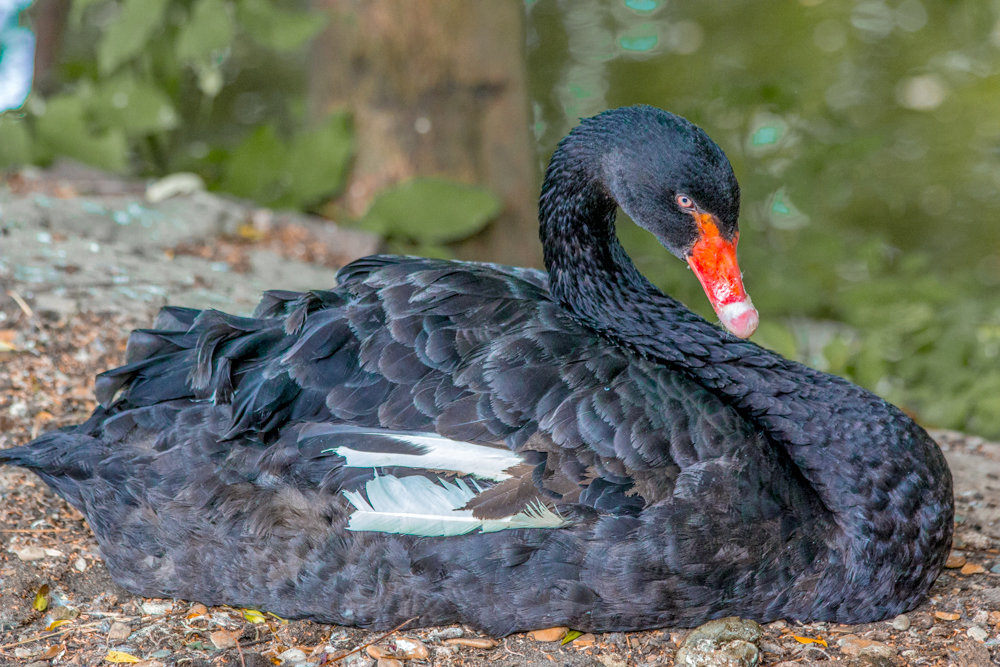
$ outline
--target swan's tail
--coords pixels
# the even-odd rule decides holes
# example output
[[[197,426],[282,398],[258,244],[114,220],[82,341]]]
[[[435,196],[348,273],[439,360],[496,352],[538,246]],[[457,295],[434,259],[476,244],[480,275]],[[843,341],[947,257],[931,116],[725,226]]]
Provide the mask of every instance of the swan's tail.
[[[82,434],[63,431],[54,431],[43,435],[34,441],[26,445],[0,450],[0,464],[25,468],[32,471],[61,496],[76,507],[80,507],[82,500],[80,493],[81,484],[85,484],[92,475],[94,462],[97,454],[96,449],[103,449],[103,444],[94,438]]]

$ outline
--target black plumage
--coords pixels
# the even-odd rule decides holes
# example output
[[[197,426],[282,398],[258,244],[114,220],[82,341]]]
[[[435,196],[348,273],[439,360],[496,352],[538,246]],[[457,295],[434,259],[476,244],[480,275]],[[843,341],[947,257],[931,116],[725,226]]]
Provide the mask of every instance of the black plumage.
[[[361,259],[342,269],[332,291],[267,293],[252,318],[178,308],[164,308],[153,328],[132,333],[125,365],[98,377],[100,406],[86,423],[44,435],[29,445],[0,452],[0,461],[32,469],[88,518],[114,580],[136,593],[260,608],[288,617],[384,629],[416,615],[421,625],[462,622],[497,635],[561,623],[582,630],[622,630],[697,623],[724,615],[846,622],[872,621],[905,611],[920,602],[942,567],[952,539],[951,476],[940,451],[925,432],[896,408],[853,384],[795,363],[716,328],[660,292],[638,273],[613,234],[616,203],[683,259],[703,235],[681,193],[710,215],[719,237],[734,249],[740,192],[725,155],[702,131],[681,118],[650,107],[630,107],[588,118],[561,143],[550,164],[539,204],[547,272],[487,264],[383,256]],[[562,520],[558,528],[523,528],[436,538],[348,528],[356,509],[344,493],[367,493],[386,476],[402,480],[415,475],[476,492],[464,509],[489,520],[545,506]],[[422,468],[405,462],[464,442],[520,461],[491,477],[442,460]],[[384,456],[383,465],[357,465],[349,457]]]

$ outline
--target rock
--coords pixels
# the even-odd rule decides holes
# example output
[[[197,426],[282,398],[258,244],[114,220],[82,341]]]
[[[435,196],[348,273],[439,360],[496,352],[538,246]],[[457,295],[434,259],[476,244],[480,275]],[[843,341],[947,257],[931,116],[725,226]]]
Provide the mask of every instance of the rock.
[[[371,667],[376,663],[362,653],[358,652],[349,655],[342,659],[338,664],[344,667]]]
[[[934,614],[935,618],[945,621],[955,621],[960,619],[961,615],[960,613],[953,612],[939,611],[935,611]]]
[[[460,646],[482,649],[492,649],[499,645],[497,641],[487,637],[478,638],[461,637],[446,639],[443,643],[447,645]]]
[[[911,625],[910,617],[905,614],[900,614],[892,620],[891,624],[894,629],[901,631],[905,631],[909,629]]]
[[[562,640],[569,631],[569,627],[560,626],[549,628],[531,631],[527,633],[528,637],[536,641],[547,642],[553,642]]]
[[[952,569],[957,569],[962,567],[966,564],[967,560],[965,556],[956,552],[952,552],[947,559],[945,564],[945,568]]]
[[[172,611],[173,607],[173,603],[170,601],[154,600],[146,600],[141,604],[141,608],[144,614],[149,616],[162,615],[166,614]]]
[[[679,648],[675,657],[675,666],[680,667],[755,667],[759,662],[759,651],[755,643],[762,637],[763,629],[758,623],[736,617],[730,617],[707,622],[691,632]]]
[[[844,654],[851,656],[861,656],[865,655],[875,657],[894,658],[896,653],[892,647],[877,641],[861,638],[855,635],[846,635],[838,640],[837,643]]]
[[[46,557],[46,550],[40,547],[34,546],[29,546],[25,547],[8,549],[13,553],[21,560],[25,562],[29,562],[41,560]]]
[[[410,638],[400,638],[395,640],[396,653],[395,657],[404,660],[426,660],[430,658],[430,651],[424,643],[416,639]]]
[[[581,635],[572,641],[570,645],[581,648],[591,647],[596,644],[596,636],[592,633],[586,633]]]
[[[81,572],[85,571],[87,566],[86,561],[82,558],[78,557],[74,562],[74,567],[77,571]]]
[[[985,642],[985,641],[989,635],[988,631],[977,625],[972,625],[966,632],[967,636],[978,642]]]
[[[118,621],[114,621],[111,626],[108,633],[107,638],[109,644],[117,644],[126,641],[131,633],[130,627],[125,623]]]
[[[294,665],[306,662],[306,654],[300,649],[294,648],[290,648],[276,656],[278,660],[280,660],[282,665]]]
[[[215,648],[220,649],[226,649],[235,647],[238,643],[239,633],[233,631],[223,630],[218,630],[210,634],[210,640]]]
[[[376,660],[387,657],[392,657],[392,652],[385,647],[374,644],[366,647],[366,653],[372,658],[376,659]]]
[[[377,660],[377,667],[403,667],[403,663],[399,660],[394,658],[381,658]]]
[[[985,568],[981,565],[967,562],[966,564],[961,567],[960,573],[964,575],[980,574],[985,572]]]

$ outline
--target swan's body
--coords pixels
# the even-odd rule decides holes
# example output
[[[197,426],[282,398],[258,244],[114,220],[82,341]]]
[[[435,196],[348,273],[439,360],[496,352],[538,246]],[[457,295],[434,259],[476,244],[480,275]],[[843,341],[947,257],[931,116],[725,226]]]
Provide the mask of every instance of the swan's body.
[[[655,289],[637,272],[613,236],[615,201],[696,269],[726,325],[748,335],[757,320],[737,278],[720,287],[698,262],[717,265],[716,246],[700,255],[707,222],[717,232],[710,242],[735,251],[738,192],[725,156],[697,127],[657,109],[639,107],[604,113],[574,131],[553,157],[540,204],[548,273],[502,266],[395,257],[366,258],[344,268],[331,292],[268,294],[252,318],[166,308],[153,329],[132,334],[127,365],[99,379],[100,407],[88,422],[0,454],[0,461],[31,468],[88,517],[113,578],[137,593],[262,608],[282,616],[385,629],[416,615],[422,625],[463,622],[495,634],[560,624],[583,630],[612,630],[695,624],[718,615],[860,622],[898,614],[920,602],[941,569],[950,544],[953,512],[950,473],[936,444],[902,412],[855,385],[790,361],[714,327]]]

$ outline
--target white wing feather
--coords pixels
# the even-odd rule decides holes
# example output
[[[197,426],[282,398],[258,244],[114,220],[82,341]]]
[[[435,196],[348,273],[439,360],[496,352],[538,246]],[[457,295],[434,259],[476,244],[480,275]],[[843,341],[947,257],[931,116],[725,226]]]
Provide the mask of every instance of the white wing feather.
[[[558,528],[566,523],[563,518],[540,503],[535,503],[517,514],[497,519],[482,520],[474,517],[472,511],[461,509],[482,489],[473,483],[474,488],[459,478],[453,483],[438,479],[437,483],[419,475],[401,477],[377,476],[366,484],[367,502],[360,491],[343,491],[345,496],[355,509],[349,518],[348,529],[354,531],[368,531],[427,536],[458,536],[478,530],[489,532],[518,528]]]

